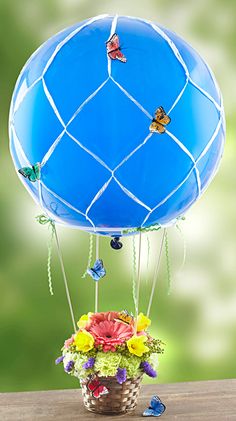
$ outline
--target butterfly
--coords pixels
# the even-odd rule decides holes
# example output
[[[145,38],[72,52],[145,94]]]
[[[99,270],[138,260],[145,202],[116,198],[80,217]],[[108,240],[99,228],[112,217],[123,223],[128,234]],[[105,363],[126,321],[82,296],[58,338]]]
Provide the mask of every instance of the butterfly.
[[[123,53],[121,51],[120,47],[120,43],[118,35],[115,32],[106,43],[107,53],[110,59],[114,60],[116,59],[124,63],[128,61],[127,60]]]
[[[103,265],[103,261],[101,259],[97,259],[95,262],[93,267],[87,269],[87,273],[96,281],[98,281],[103,277],[106,275],[106,271]]]
[[[102,384],[100,382],[98,378],[93,378],[87,383],[87,387],[90,392],[91,392],[93,397],[97,399],[98,399],[102,396],[108,394],[109,392],[108,388]]]
[[[143,416],[146,417],[152,416],[157,417],[161,416],[164,412],[166,408],[167,407],[163,404],[158,396],[153,396],[151,399],[150,406],[143,412]]]
[[[118,319],[127,324],[130,324],[133,320],[133,315],[128,312],[127,310],[124,310],[118,313]]]
[[[31,167],[24,167],[19,169],[18,172],[26,178],[28,178],[29,181],[34,182],[40,179],[41,171],[41,167],[40,163],[37,163]]]
[[[156,110],[155,115],[155,117],[154,117],[150,126],[149,129],[151,132],[164,133],[166,129],[165,128],[164,126],[170,123],[171,119],[170,118],[165,112],[163,107],[161,106]]]

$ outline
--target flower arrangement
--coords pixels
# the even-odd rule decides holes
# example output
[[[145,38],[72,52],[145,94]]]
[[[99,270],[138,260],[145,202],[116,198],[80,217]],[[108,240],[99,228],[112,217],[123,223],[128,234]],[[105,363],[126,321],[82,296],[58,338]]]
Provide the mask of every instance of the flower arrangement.
[[[92,313],[81,316],[78,322],[78,331],[65,341],[62,351],[62,355],[56,360],[56,364],[63,363],[65,372],[82,380],[103,377],[115,377],[119,384],[123,384],[128,379],[137,377],[146,374],[151,377],[157,377],[158,354],[163,353],[163,342],[152,337],[147,330],[152,321],[141,312],[136,319],[126,311],[116,312],[111,310],[110,312]]]

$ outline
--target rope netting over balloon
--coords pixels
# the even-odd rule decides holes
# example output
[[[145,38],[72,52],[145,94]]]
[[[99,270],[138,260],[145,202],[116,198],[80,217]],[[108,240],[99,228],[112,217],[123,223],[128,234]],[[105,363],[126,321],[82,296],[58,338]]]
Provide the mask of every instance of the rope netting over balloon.
[[[175,224],[181,233],[178,223],[183,214],[203,193],[213,178],[218,168],[219,158],[222,154],[224,142],[224,114],[222,98],[211,70],[202,61],[200,66],[206,66],[219,101],[194,79],[194,63],[189,67],[179,49],[166,30],[147,20],[129,17],[124,19],[140,23],[151,32],[155,42],[161,42],[170,56],[167,61],[174,59],[181,75],[178,90],[165,111],[161,104],[156,104],[159,108],[151,113],[137,95],[120,80],[116,67],[114,71],[114,58],[124,62],[119,66],[125,66],[129,58],[124,46],[121,51],[119,43],[116,49],[108,51],[108,43],[115,38],[118,43],[119,22],[123,17],[102,15],[90,19],[59,34],[57,45],[45,43],[47,56],[39,55],[44,46],[38,49],[25,65],[18,80],[11,105],[9,127],[10,131],[11,151],[14,163],[26,188],[43,210],[44,214],[38,217],[38,222],[51,228],[48,249],[48,277],[50,293],[54,295],[51,276],[51,251],[53,239],[55,240],[74,329],[76,330],[75,319],[56,226],[57,223],[88,231],[90,235],[87,268],[82,277],[89,275],[95,280],[95,313],[99,308],[99,280],[107,274],[99,253],[99,234],[112,236],[111,246],[115,249],[121,249],[120,235],[132,235],[133,261],[132,292],[137,321],[141,283],[142,237],[153,231],[161,231],[161,243],[156,255],[146,314],[150,313],[157,282],[163,248],[166,254],[167,266],[168,290],[171,291],[171,272],[169,260],[169,245],[166,226],[170,223]],[[108,18],[110,23],[107,42],[98,47],[107,58],[105,77],[92,89],[87,89],[87,93],[82,102],[76,102],[76,108],[72,113],[65,107],[63,112],[58,103],[60,99],[48,81],[48,73],[52,71],[51,80],[56,80],[56,73],[53,66],[64,52],[66,58],[68,53],[64,51],[70,45],[72,49],[77,35],[90,28],[92,36],[99,36],[101,29],[94,26],[99,22],[107,22]],[[132,147],[124,149],[127,153],[117,160],[104,159],[103,150],[97,151],[95,144],[94,149],[86,143],[82,135],[77,137],[73,126],[79,117],[84,118],[83,129],[88,135],[93,124],[97,126],[97,132],[99,137],[99,122],[92,114],[87,115],[86,110],[104,91],[112,92],[115,88],[119,93],[119,101],[127,100],[139,132],[138,120],[144,118],[142,136],[137,144],[131,143]],[[139,164],[134,164],[129,181],[121,170],[141,153],[146,154],[146,166],[143,175],[143,185],[148,187],[149,179],[145,172],[148,167],[148,159],[154,152],[146,153],[146,147],[160,135],[156,133],[165,133],[165,140],[160,140],[162,146],[168,141],[170,145],[165,153],[170,157],[172,153],[171,145],[174,145],[181,169],[181,160],[185,161],[185,166],[174,182],[168,184],[164,177],[162,181],[163,191],[151,200],[146,200],[137,187],[132,188],[131,177],[138,187],[139,181],[135,179],[138,170],[142,174],[142,168],[134,169]],[[217,116],[206,140],[194,152],[182,139],[175,125],[171,128],[167,127],[184,96],[191,86],[198,94],[197,104],[200,108],[203,97],[212,105]],[[56,135],[52,142],[48,142],[42,157],[33,163],[29,155],[31,146],[23,134],[21,114],[24,107],[24,117],[29,115],[35,127],[42,126],[44,122],[34,109],[36,100],[40,103],[48,102],[44,106],[45,118],[51,119],[53,128],[50,132]],[[122,210],[124,218],[119,218],[121,211],[117,210],[118,224],[109,224],[103,218],[105,205],[99,207],[99,216],[94,215],[96,206],[107,193],[112,184],[113,190],[110,200],[115,202],[120,195],[115,193],[117,188],[132,204],[127,212],[124,204]],[[80,166],[79,160],[71,164],[73,171],[67,167],[63,170],[63,150],[58,156],[58,151],[62,145],[71,149],[71,159],[80,151],[84,160],[89,163],[86,171],[91,171],[89,165],[94,166],[95,171],[92,177],[97,186],[91,195],[85,174],[75,174],[74,165]],[[167,216],[167,224],[156,216],[158,211],[174,197],[179,194],[178,202],[182,203],[181,190],[194,175],[191,187],[192,192],[187,204],[172,212],[174,217]],[[73,200],[68,199],[68,195],[63,194],[64,190],[52,187],[50,177],[63,183],[75,177],[82,190],[73,194]],[[38,76],[37,65],[33,71],[33,82],[28,86],[25,78],[30,65],[40,59],[44,67]],[[113,123],[113,130],[121,135],[120,149],[126,147],[122,134],[128,127],[122,128],[122,119],[117,118]],[[214,162],[208,172],[207,165],[209,152],[216,141],[220,144],[218,150],[212,152]],[[179,129],[188,119],[188,115],[182,115],[182,108],[179,117]],[[150,242],[147,236],[148,255],[146,265],[146,273],[149,269]],[[140,214],[133,224],[127,222],[126,213],[131,221],[136,211]],[[96,235],[95,263],[92,267],[94,235]],[[83,194],[87,197],[84,208],[78,206]],[[172,174],[176,168],[168,167],[165,172]],[[191,113],[191,94],[189,100],[187,112]],[[68,212],[73,216],[75,223],[70,223]],[[157,119],[158,113],[162,115],[163,124]],[[207,115],[205,121],[199,121],[199,125],[207,124]],[[32,100],[31,95],[37,88],[36,96]],[[201,175],[204,170],[206,174],[203,183]],[[83,79],[82,84],[89,85],[89,81]],[[159,126],[159,130],[152,130],[153,125]],[[136,45],[131,45],[130,50],[135,51]],[[129,77],[135,79],[137,74],[133,73]],[[91,44],[91,56],[95,47]],[[184,244],[184,259],[187,250]],[[60,174],[56,169],[60,163]],[[135,243],[138,237],[138,249]],[[218,138],[221,130],[222,136]]]
[[[153,117],[120,83],[116,81],[112,74],[112,61],[107,55],[107,70],[108,76],[96,89],[93,93],[88,96],[66,123],[61,116],[55,101],[47,85],[45,78],[46,73],[61,50],[78,33],[96,21],[107,17],[107,15],[103,15],[91,19],[84,24],[70,33],[59,43],[51,56],[48,60],[40,77],[36,79],[32,85],[26,89],[16,104],[14,109],[11,107],[10,124],[10,129],[13,133],[14,145],[18,153],[18,159],[22,158],[22,165],[31,165],[22,146],[14,125],[14,116],[27,95],[37,84],[41,83],[47,99],[61,126],[62,130],[43,157],[41,164],[41,171],[50,159],[62,140],[64,134],[67,134],[72,141],[81,149],[88,154],[109,172],[108,178],[96,193],[87,207],[85,212],[74,206],[55,192],[50,189],[41,179],[39,182],[38,193],[42,208],[44,208],[42,197],[42,186],[53,196],[73,211],[78,213],[85,217],[87,221],[91,224],[91,228],[86,227],[87,231],[92,231],[107,232],[106,228],[97,228],[90,214],[92,208],[105,192],[112,180],[116,183],[128,197],[146,210],[145,216],[140,226],[143,227],[147,225],[151,214],[161,206],[177,192],[194,172],[197,186],[197,196],[201,195],[203,191],[199,174],[198,165],[206,154],[216,138],[223,123],[224,118],[222,100],[219,105],[212,96],[198,85],[191,77],[188,69],[181,55],[173,41],[156,25],[145,20],[140,20],[151,27],[154,31],[164,39],[182,67],[185,77],[184,85],[181,89],[167,113],[169,115],[171,114],[183,95],[188,85],[192,84],[198,91],[212,102],[219,112],[219,120],[212,135],[207,144],[196,160],[188,149],[174,133],[167,129],[164,131],[169,137],[191,161],[192,165],[186,176],[160,201],[152,208],[121,183],[116,174],[118,170],[152,138],[156,134],[149,132],[147,127],[147,135],[140,144],[136,147],[126,156],[122,160],[115,168],[111,168],[98,156],[94,152],[83,145],[82,141],[76,138],[70,131],[70,126],[74,119],[83,111],[86,106],[105,86],[110,81],[115,84],[126,97],[134,104],[152,121]],[[112,22],[110,36],[116,31],[118,16],[115,16]],[[113,227],[113,231],[121,232],[128,227]],[[79,228],[84,229],[84,226],[76,226]]]

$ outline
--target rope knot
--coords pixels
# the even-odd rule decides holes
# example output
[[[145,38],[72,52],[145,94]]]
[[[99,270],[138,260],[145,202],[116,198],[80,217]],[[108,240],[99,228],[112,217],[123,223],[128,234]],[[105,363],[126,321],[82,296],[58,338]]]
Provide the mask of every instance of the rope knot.
[[[50,226],[53,230],[54,232],[55,228],[55,221],[51,218],[44,214],[39,214],[41,215],[36,216],[36,219],[39,224],[44,225],[49,224],[49,228]]]

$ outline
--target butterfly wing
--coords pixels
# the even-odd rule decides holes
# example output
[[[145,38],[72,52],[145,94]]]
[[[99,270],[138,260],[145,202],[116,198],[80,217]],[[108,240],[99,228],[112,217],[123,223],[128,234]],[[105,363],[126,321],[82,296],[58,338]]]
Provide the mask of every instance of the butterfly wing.
[[[96,281],[100,281],[98,280],[106,275],[106,271],[104,267],[103,266],[103,261],[101,259],[97,259],[95,262],[93,267],[89,269],[87,269],[87,273]]]
[[[116,57],[115,58],[122,62],[126,63],[127,61],[127,60],[123,53],[119,50],[117,50],[116,55]]]
[[[88,390],[92,392],[98,388],[99,384],[99,380],[97,379],[93,379],[89,381],[87,385]]]
[[[87,270],[87,274],[91,276],[95,281],[98,281],[100,278],[97,274],[93,269],[94,268],[88,268]]]
[[[150,132],[155,133],[153,132],[159,133],[161,134],[165,132],[165,127],[161,124],[159,123],[155,120],[154,119],[149,127]]]
[[[155,416],[155,414],[152,408],[151,407],[147,408],[145,411],[144,409],[143,415],[144,417]]]
[[[100,397],[109,393],[109,392],[105,385],[99,384],[97,388],[92,392],[92,394],[94,398],[99,399]]]
[[[150,403],[150,407],[147,409],[151,412],[152,410],[152,416],[153,416],[157,417],[162,415],[166,408],[164,404],[163,404],[158,396],[153,396]],[[148,416],[147,414],[146,416]]]
[[[41,171],[41,167],[40,163],[36,163],[33,167],[33,170],[35,174],[36,179],[38,180],[40,179]]]
[[[163,124],[161,125],[166,125],[170,123],[171,119],[170,118],[166,113],[163,107],[161,106],[156,110],[155,115],[155,119],[157,122]]]
[[[107,48],[107,52],[110,53],[110,52],[118,50],[120,48],[120,44],[118,35],[115,32],[106,43]]]
[[[36,181],[36,178],[33,168],[29,167],[23,167],[18,170],[18,172],[26,178],[27,178],[31,181]]]
[[[111,36],[111,38],[106,42],[107,52],[107,53],[110,58],[114,60],[117,59],[122,62],[126,62],[127,60],[123,53],[120,50],[120,43],[118,35],[116,33]]]
[[[151,125],[149,126],[149,130],[152,132],[160,133],[160,134],[164,133],[166,129],[165,128],[164,126],[170,123],[171,119],[170,118],[166,113],[163,107],[161,106],[156,110],[155,114],[155,118],[152,121]]]
[[[103,265],[103,261],[101,259],[97,259],[95,262],[93,269],[96,273],[98,277],[99,280],[100,278],[105,276],[106,275],[106,271]]]

